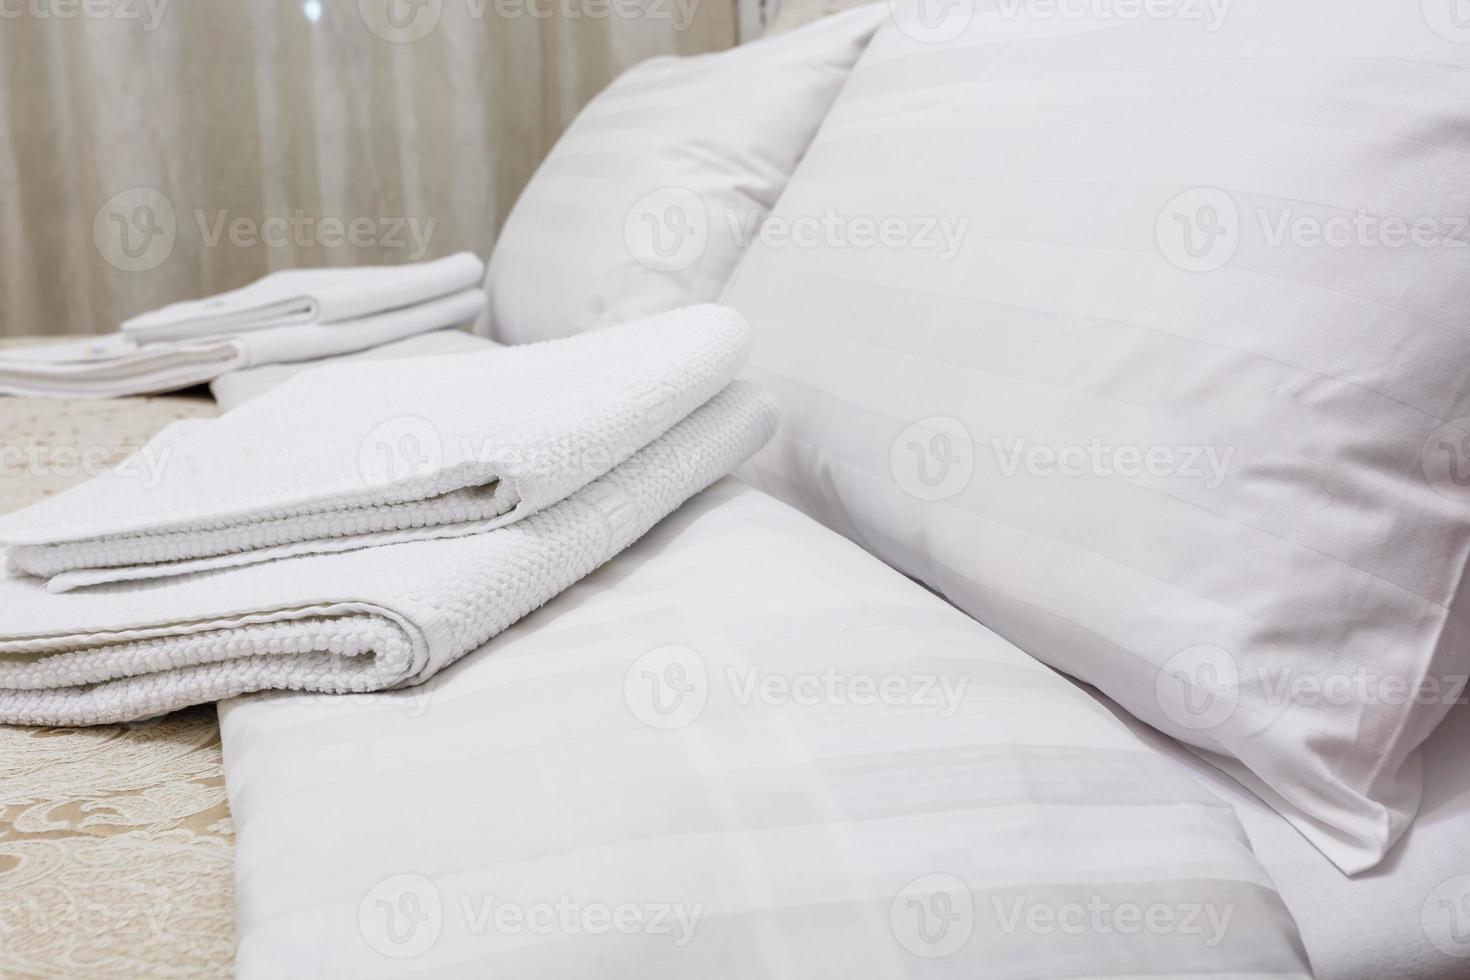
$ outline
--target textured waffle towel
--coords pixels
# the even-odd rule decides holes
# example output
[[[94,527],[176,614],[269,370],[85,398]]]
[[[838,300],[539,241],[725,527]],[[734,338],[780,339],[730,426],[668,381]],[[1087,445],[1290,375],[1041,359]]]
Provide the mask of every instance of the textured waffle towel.
[[[566,340],[443,357],[330,366],[287,381],[271,395],[216,419],[175,423],[116,471],[0,520],[10,571],[46,579],[50,591],[248,565],[272,559],[481,532],[522,519],[565,498],[653,441],[731,382],[748,354],[749,328],[734,310],[705,304]]]
[[[5,610],[5,635],[0,638],[0,723],[49,725],[98,724],[150,717],[186,706],[259,690],[283,689],[341,693],[373,691],[418,684],[541,605],[612,557],[690,497],[742,462],[772,435],[776,420],[773,400],[759,388],[737,381],[606,474],[532,516],[496,530],[439,540],[419,540],[343,553],[313,555],[172,579],[144,587],[108,587],[52,595],[33,578],[0,577],[0,608]]]

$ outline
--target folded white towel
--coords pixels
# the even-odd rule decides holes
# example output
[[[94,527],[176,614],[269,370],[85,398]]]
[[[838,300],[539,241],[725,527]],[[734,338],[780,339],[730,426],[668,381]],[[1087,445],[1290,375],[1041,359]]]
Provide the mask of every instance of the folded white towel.
[[[210,390],[221,411],[228,411],[267,392],[297,374],[333,364],[361,360],[382,360],[454,354],[479,353],[502,346],[486,338],[479,337],[460,329],[446,328],[421,334],[358,351],[305,361],[266,364],[231,372],[210,382]]]
[[[472,650],[611,558],[687,499],[748,458],[775,432],[775,401],[757,387],[737,381],[606,475],[526,520],[487,533],[300,558],[171,580],[145,589],[102,589],[50,595],[33,579],[0,577],[0,608],[6,611],[0,645],[0,723],[46,725],[100,724],[150,717],[185,706],[263,689],[363,692],[417,684]],[[252,405],[278,400],[284,388]]]
[[[165,392],[212,381],[231,372],[258,365],[301,361],[356,351],[472,321],[485,309],[485,295],[479,288],[470,288],[420,304],[330,326],[309,325],[276,327],[240,334],[143,345],[121,333],[74,341],[0,351],[0,395],[61,398],[111,398]]]
[[[274,272],[243,288],[203,299],[176,303],[123,322],[122,332],[142,344],[236,334],[263,329],[305,325],[341,323],[419,304],[479,286],[484,275],[483,263],[473,253],[463,252],[438,260],[393,266],[297,269]]]
[[[333,365],[288,380],[272,394],[215,419],[176,422],[112,473],[1,519],[0,532],[12,569],[47,579],[52,592],[113,581],[154,578],[373,545],[481,532],[527,516],[566,497],[656,438],[731,382],[748,352],[749,328],[736,311],[706,304],[573,338],[474,354]]]

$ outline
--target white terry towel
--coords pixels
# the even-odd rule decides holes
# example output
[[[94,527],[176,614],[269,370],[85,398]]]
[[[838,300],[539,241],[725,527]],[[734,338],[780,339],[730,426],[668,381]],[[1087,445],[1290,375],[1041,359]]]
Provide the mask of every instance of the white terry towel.
[[[255,330],[312,324],[343,324],[388,311],[409,307],[477,287],[483,278],[484,263],[472,253],[462,252],[439,260],[394,266],[297,269],[274,272],[243,288],[203,299],[173,304],[123,322],[122,333],[142,344],[238,334]]]
[[[473,321],[485,307],[485,295],[479,288],[469,288],[425,303],[339,324],[286,326],[173,342],[142,344],[121,333],[73,341],[0,351],[0,394],[25,397],[80,398],[112,398],[176,390],[211,381],[229,373],[258,365],[297,362],[356,351]]]
[[[216,419],[183,421],[167,428],[116,470],[0,520],[0,537],[13,570],[47,579],[52,592],[107,582],[162,577],[307,554],[484,531],[528,516],[577,490],[656,438],[732,381],[749,351],[749,328],[739,314],[728,308],[704,304],[573,338],[471,354],[333,365],[296,376],[265,397]]]
[[[102,724],[151,717],[194,704],[270,688],[332,693],[366,692],[419,684],[606,562],[686,500],[747,459],[773,434],[777,418],[773,398],[747,382],[736,382],[602,477],[523,521],[490,532],[440,540],[424,540],[337,554],[314,555],[176,579],[143,588],[110,588],[51,595],[34,579],[0,576],[0,609],[6,610],[0,644],[0,723],[42,725]],[[276,400],[286,386],[252,404]]]

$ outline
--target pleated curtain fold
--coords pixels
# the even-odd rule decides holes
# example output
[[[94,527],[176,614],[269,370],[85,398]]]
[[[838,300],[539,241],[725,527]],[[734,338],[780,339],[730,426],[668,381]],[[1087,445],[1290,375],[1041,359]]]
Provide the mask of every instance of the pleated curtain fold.
[[[487,256],[497,228],[533,169],[577,110],[619,71],[648,56],[720,49],[734,43],[736,12],[731,0],[8,0],[0,12],[0,336],[91,334],[112,331],[123,318],[164,304],[238,287],[274,269],[303,266],[385,264],[432,258],[468,249]]]

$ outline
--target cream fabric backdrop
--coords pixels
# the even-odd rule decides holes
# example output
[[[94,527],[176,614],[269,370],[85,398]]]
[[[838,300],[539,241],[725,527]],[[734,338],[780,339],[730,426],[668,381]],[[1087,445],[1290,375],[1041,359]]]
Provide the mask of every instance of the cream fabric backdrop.
[[[3,0],[0,11],[0,336],[109,332],[122,318],[168,302],[237,287],[273,269],[290,266],[394,263],[470,249],[487,256],[496,229],[535,166],[580,106],[623,68],[650,55],[722,49],[735,41],[734,0]]]

